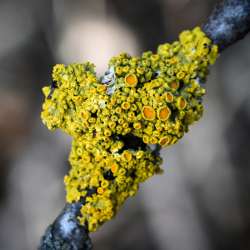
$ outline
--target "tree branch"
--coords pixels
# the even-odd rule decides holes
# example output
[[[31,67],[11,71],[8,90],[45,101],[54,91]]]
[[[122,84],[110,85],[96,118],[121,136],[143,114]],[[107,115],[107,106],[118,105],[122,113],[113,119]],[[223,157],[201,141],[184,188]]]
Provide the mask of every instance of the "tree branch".
[[[250,30],[250,0],[225,0],[219,3],[218,3],[209,17],[207,23],[203,26],[203,30],[212,41],[219,46],[219,50],[221,51],[225,49],[239,40],[245,37],[245,36]]]
[[[40,250],[92,250],[92,244],[90,239],[88,235],[88,231],[85,226],[81,226],[78,222],[77,218],[80,213],[80,209],[84,202],[85,201],[70,204],[66,204],[62,211],[53,223],[53,224],[48,227],[44,235],[41,240],[41,243],[39,247]]]

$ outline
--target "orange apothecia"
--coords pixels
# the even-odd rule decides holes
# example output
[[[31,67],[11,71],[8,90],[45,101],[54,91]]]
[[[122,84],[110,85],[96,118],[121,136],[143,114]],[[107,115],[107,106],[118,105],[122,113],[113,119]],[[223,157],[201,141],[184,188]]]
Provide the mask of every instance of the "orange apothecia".
[[[176,90],[178,89],[180,85],[179,82],[171,82],[169,85],[171,89]]]
[[[177,107],[182,110],[183,109],[185,108],[187,104],[186,100],[182,97],[179,97],[177,100]]]
[[[147,120],[151,121],[155,119],[156,113],[154,109],[150,106],[144,106],[142,109],[142,115],[145,120]]]
[[[165,136],[161,138],[159,142],[159,143],[161,146],[165,146],[169,144],[171,139],[170,140],[170,136]]]
[[[161,121],[165,121],[168,120],[169,116],[170,118],[171,110],[166,106],[164,107],[159,108],[158,113],[158,117]]]
[[[165,98],[168,103],[169,103],[173,102],[174,98],[173,94],[169,92],[168,91],[165,95]]]
[[[137,85],[138,81],[137,76],[134,74],[128,74],[127,76],[126,74],[125,80],[125,84],[130,87],[135,87]]]
[[[112,163],[111,170],[114,175],[116,173],[118,169],[118,165],[114,163],[113,165]]]

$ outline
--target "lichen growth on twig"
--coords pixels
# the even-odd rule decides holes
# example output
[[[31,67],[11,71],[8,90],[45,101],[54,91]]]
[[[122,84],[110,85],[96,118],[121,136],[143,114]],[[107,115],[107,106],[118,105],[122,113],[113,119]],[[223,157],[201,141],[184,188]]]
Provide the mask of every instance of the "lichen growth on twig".
[[[218,54],[218,49],[204,33],[198,27],[190,31],[185,31],[180,34],[179,40],[171,44],[166,43],[158,47],[157,53],[147,52],[143,53],[141,57],[133,57],[125,53],[111,59],[109,65],[109,69],[102,78],[98,80],[92,63],[63,65],[58,63],[53,69],[53,85],[42,88],[46,99],[43,105],[42,119],[48,128],[53,130],[59,128],[73,137],[72,147],[69,159],[71,166],[69,174],[64,179],[67,193],[66,198],[68,203],[77,202],[86,197],[85,203],[81,206],[81,213],[78,218],[80,224],[85,225],[90,232],[95,231],[106,221],[112,219],[127,198],[136,194],[139,184],[160,171],[161,158],[148,144],[163,146],[175,144],[188,130],[190,125],[201,118],[203,112],[202,97],[206,92],[202,85],[206,79],[209,65],[214,63]],[[95,191],[88,195],[89,190]]]

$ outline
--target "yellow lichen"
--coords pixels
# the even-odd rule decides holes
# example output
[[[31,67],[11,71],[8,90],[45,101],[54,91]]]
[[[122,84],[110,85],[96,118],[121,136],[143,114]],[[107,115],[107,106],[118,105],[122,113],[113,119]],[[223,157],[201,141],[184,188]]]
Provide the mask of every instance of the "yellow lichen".
[[[206,36],[199,27],[189,31],[185,31],[180,34],[179,39],[171,44],[167,43],[159,46],[157,52],[144,52],[141,57],[132,57],[125,53],[112,58],[109,64],[109,69],[101,79],[96,76],[94,65],[90,63],[65,65],[61,64],[55,65],[52,73],[53,85],[42,88],[45,98],[41,116],[44,123],[51,131],[59,128],[73,137],[71,153],[69,158],[71,169],[64,179],[67,194],[66,195],[67,202],[75,202],[84,197],[86,201],[82,207],[79,222],[88,226],[89,231],[95,231],[106,221],[113,217],[127,198],[136,194],[140,184],[155,174],[160,173],[161,158],[144,144],[158,144],[163,147],[176,143],[188,129],[190,125],[201,118],[203,111],[201,100],[206,90],[199,84],[206,80],[209,65],[215,62],[218,54],[218,49]],[[139,142],[138,146],[132,145],[136,140]],[[132,148],[126,145],[128,141]]]
[[[130,108],[130,103],[128,102],[123,102],[121,106],[122,108],[126,110]]]

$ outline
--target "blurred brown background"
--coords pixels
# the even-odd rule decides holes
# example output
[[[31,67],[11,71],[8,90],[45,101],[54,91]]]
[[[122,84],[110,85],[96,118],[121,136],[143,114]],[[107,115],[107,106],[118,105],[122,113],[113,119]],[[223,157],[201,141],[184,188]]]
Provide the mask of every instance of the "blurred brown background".
[[[0,5],[0,188],[0,250],[29,250],[36,249],[39,239],[48,224],[52,222],[63,206],[64,202],[64,193],[63,178],[68,169],[67,157],[70,147],[70,139],[60,132],[51,133],[41,124],[40,115],[42,99],[41,86],[50,83],[50,75],[52,64],[60,63],[82,62],[90,59],[96,64],[99,76],[106,70],[108,59],[112,56],[123,51],[138,55],[145,50],[155,50],[158,44],[176,39],[179,31],[204,23],[214,4],[215,0],[79,0],[8,0],[1,0]],[[212,68],[207,85],[207,95],[204,101],[206,109],[203,119],[195,125],[179,144],[163,151],[165,175],[156,176],[142,186],[138,195],[127,202],[122,210],[114,220],[106,224],[93,236],[95,250],[250,250],[250,244],[250,101],[250,35],[242,41],[226,50]]]

